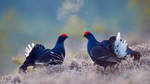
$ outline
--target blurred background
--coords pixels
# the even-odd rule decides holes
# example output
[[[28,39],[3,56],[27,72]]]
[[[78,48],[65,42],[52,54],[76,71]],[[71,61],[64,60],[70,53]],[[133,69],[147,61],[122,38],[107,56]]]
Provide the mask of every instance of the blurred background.
[[[81,44],[77,43],[81,41],[82,37],[84,31],[89,30],[102,40],[106,36],[114,35],[118,32],[121,32],[126,38],[135,39],[141,39],[143,37],[149,36],[150,28],[149,29],[150,23],[150,0],[0,0],[0,74],[8,73],[8,72],[13,70],[18,67],[12,63],[12,58],[16,56],[24,56],[24,50],[27,44],[34,42],[35,43],[40,43],[46,45],[51,48],[53,47],[57,38],[61,33],[65,33],[69,34],[70,38],[74,43],[67,42],[71,48],[75,48],[78,50]],[[85,40],[82,41],[87,42]]]

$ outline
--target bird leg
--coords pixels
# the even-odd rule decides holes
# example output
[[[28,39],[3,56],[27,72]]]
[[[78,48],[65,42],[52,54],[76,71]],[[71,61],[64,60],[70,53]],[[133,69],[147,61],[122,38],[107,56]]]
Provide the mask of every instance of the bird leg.
[[[106,71],[107,66],[105,64],[103,74],[107,74]]]
[[[110,65],[110,72],[112,72],[113,73],[115,69],[114,66],[115,65]]]

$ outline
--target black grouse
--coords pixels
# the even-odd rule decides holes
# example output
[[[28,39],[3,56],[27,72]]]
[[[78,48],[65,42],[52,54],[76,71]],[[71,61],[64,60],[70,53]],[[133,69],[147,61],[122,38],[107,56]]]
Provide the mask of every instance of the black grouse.
[[[92,33],[88,31],[87,30],[84,34],[84,38],[85,37],[88,39],[87,50],[91,58],[94,62],[94,63],[104,67],[104,72],[107,66],[111,66],[115,64],[120,63],[123,58],[124,60],[127,54],[132,54],[130,55],[136,57],[133,59],[138,60],[139,60],[140,56],[140,53],[137,52],[130,49],[127,45],[126,41],[121,40],[120,37],[120,33],[118,33],[117,37],[115,36],[110,37],[109,40],[104,40],[101,42],[99,42],[97,41]]]
[[[46,49],[43,45],[39,44],[37,44],[34,46],[33,42],[32,45],[28,45],[28,47],[26,49],[26,53],[25,55],[27,56],[25,62],[21,65],[20,70],[24,72],[26,71],[28,66],[32,66],[35,67],[35,66],[40,64],[45,65],[50,65],[48,64],[53,65],[62,64],[64,60],[65,56],[65,54],[64,41],[69,37],[65,34],[61,34],[58,38],[55,46],[53,49]]]

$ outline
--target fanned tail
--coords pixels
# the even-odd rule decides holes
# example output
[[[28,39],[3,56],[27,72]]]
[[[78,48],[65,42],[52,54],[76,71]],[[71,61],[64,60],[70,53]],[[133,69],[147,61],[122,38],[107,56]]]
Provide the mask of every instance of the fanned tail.
[[[28,44],[28,46],[26,48],[25,53],[26,59],[22,65],[20,66],[20,70],[24,71],[25,72],[28,66],[34,66],[35,59],[36,61],[37,59],[45,49],[45,47],[44,46],[40,44],[36,44],[36,46],[33,42],[32,44]]]
[[[127,50],[127,47],[128,43],[127,45],[126,40],[121,40],[120,33],[121,32],[118,32],[114,45],[114,51],[118,58],[122,58],[126,56],[127,55],[127,51],[126,53]]]
[[[28,44],[28,45],[25,50],[25,55],[26,57],[29,56],[30,52],[31,52],[35,45],[33,42],[32,44]]]

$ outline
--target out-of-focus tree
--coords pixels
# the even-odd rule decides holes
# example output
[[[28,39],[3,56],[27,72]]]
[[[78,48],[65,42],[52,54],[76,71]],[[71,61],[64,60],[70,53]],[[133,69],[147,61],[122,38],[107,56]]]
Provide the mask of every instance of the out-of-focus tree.
[[[106,32],[106,28],[104,23],[98,20],[96,20],[92,26],[93,31],[96,32],[100,32],[105,33]]]
[[[18,21],[17,17],[17,13],[14,8],[7,8],[7,10],[3,11],[0,17],[1,18],[0,21],[0,54],[1,52],[0,59],[0,64],[1,70],[0,72],[4,72],[9,70],[8,67],[10,68],[10,66],[11,66],[13,65],[9,63],[11,63],[10,56],[14,56],[10,53],[12,52],[10,51],[15,49],[11,47],[14,46],[15,46],[13,42],[13,37],[10,37],[13,35],[18,31],[20,30],[16,27],[16,23],[17,25],[19,21]],[[7,68],[6,66],[7,64],[8,66]]]
[[[63,31],[67,32],[67,33],[73,37],[78,37],[83,35],[83,33],[86,29],[86,25],[87,25],[85,21],[81,20],[77,15],[74,15],[70,16],[65,26],[65,28],[63,28]]]
[[[3,31],[2,30],[1,28],[0,31],[0,50],[1,56],[0,57],[1,57],[5,54],[1,52],[4,52],[6,50],[4,46],[4,39],[5,35]]]
[[[150,30],[150,0],[129,0],[129,7],[132,8],[137,8],[140,13],[139,21],[137,21],[138,24],[142,30],[142,31],[147,32],[149,32]]]

